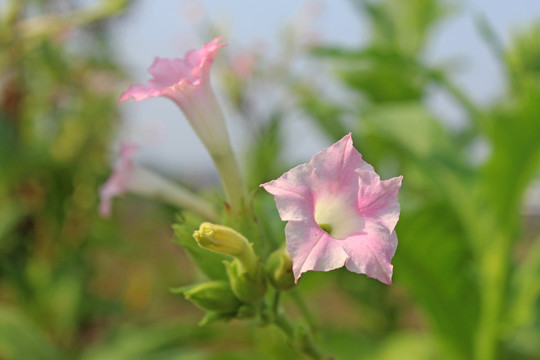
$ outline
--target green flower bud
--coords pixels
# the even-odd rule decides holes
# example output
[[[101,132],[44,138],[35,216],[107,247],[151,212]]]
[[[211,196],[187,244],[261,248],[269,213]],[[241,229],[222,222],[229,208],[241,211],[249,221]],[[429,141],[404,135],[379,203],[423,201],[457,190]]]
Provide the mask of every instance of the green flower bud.
[[[238,259],[243,272],[254,274],[257,272],[258,261],[251,245],[245,237],[231,228],[226,226],[218,225],[205,222],[201,224],[199,230],[195,231],[193,235],[200,247],[208,249],[215,252],[232,256]]]
[[[224,281],[211,281],[203,283],[172,290],[175,293],[183,294],[185,298],[204,310],[220,313],[236,313],[241,304],[232,291],[229,283]]]
[[[295,282],[292,267],[292,261],[290,255],[283,246],[272,253],[268,258],[265,267],[265,272],[269,281],[275,289],[281,291],[288,290],[295,286]]]
[[[262,299],[266,292],[267,286],[263,275],[261,266],[257,262],[256,271],[253,273],[246,272],[238,259],[236,259],[231,262],[224,262],[231,286],[233,292],[237,298],[246,303],[253,303]]]

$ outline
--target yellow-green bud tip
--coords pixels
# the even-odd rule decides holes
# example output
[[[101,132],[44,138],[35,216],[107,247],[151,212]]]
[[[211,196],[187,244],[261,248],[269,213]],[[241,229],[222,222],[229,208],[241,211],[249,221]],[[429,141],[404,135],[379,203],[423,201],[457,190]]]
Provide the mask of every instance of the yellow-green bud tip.
[[[201,224],[199,230],[196,230],[193,235],[195,239],[201,247],[220,253],[234,256],[238,256],[250,248],[250,246],[246,238],[231,228],[206,222]]]

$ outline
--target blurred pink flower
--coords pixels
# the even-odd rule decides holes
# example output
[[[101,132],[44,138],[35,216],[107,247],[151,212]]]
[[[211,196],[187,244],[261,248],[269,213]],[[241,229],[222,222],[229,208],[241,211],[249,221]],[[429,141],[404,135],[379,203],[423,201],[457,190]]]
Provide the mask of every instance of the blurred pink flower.
[[[217,51],[227,44],[219,44],[220,38],[216,38],[201,49],[188,51],[183,59],[166,59],[156,58],[148,71],[153,77],[144,85],[137,84],[133,85],[121,95],[119,102],[132,98],[137,101],[160,96],[168,98],[175,102],[181,109],[197,134],[211,154],[218,154],[229,151],[229,140],[224,117],[213,93],[210,82],[210,69]]]
[[[137,164],[133,161],[133,156],[139,149],[138,145],[130,143],[122,143],[120,149],[119,158],[110,177],[100,189],[100,214],[104,217],[109,217],[111,213],[111,204],[113,198],[128,193],[136,194],[140,196],[151,198],[176,206],[181,209],[190,210],[208,220],[216,221],[217,215],[212,206],[187,189],[176,183],[144,167]]]
[[[128,191],[130,179],[133,175],[134,169],[134,165],[132,161],[133,156],[139,149],[137,145],[129,143],[122,143],[120,151],[119,158],[114,168],[113,172],[105,184],[100,188],[100,214],[104,217],[109,217],[111,213],[111,203],[113,198],[122,195]]]
[[[261,185],[274,196],[281,219],[288,222],[285,228],[287,247],[293,261],[293,270],[296,282],[305,271],[328,271],[344,266],[352,272],[361,273],[390,285],[393,271],[391,260],[397,248],[397,237],[394,229],[399,218],[400,206],[398,200],[398,191],[401,185],[402,176],[383,181],[370,165],[363,160],[361,155],[353,146],[350,133],[335,144],[315,155],[309,163],[300,165],[292,169],[277,179]]]

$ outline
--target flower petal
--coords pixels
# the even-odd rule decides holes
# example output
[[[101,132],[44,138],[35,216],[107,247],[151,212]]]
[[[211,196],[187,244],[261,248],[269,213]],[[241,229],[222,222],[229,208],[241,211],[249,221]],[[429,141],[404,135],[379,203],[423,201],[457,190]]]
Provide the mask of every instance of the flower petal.
[[[402,176],[392,178],[381,182],[379,175],[372,171],[357,171],[359,176],[358,197],[358,207],[363,217],[373,219],[377,219],[377,221],[385,225],[390,232],[394,229],[399,218],[400,209],[400,205],[398,201],[398,192],[401,186]]]
[[[132,98],[136,101],[140,101],[151,97],[166,96],[175,99],[178,95],[175,96],[175,92],[187,90],[202,83],[207,83],[209,80],[209,74],[211,65],[218,50],[227,44],[219,44],[220,38],[216,38],[211,42],[203,46],[203,48],[189,51],[183,59],[168,59],[156,58],[148,71],[153,77],[144,85],[137,84],[132,86],[120,96],[119,102]]]
[[[311,270],[316,271],[328,271],[342,267],[347,259],[347,255],[340,240],[336,240],[322,230],[314,223],[290,221],[286,226],[285,230],[287,241],[287,249],[291,257],[293,264],[293,271],[296,283],[303,273]]]
[[[392,282],[393,266],[391,262],[397,247],[397,237],[395,231],[389,232],[385,227],[374,223],[368,223],[363,234],[359,235],[353,236],[343,241],[344,243],[343,247],[349,257],[345,265],[348,270],[358,273],[364,274],[391,286]]]
[[[277,179],[261,185],[259,185],[275,197],[276,205],[282,221],[306,221],[314,218],[314,202],[309,181],[312,177],[313,169],[309,164],[302,164],[290,170]]]
[[[333,193],[345,189],[349,191],[355,191],[357,187],[357,170],[374,171],[373,167],[362,159],[362,155],[353,147],[351,132],[331,146],[314,155],[309,164],[315,169],[318,180],[318,184],[313,185],[324,189],[325,192]]]

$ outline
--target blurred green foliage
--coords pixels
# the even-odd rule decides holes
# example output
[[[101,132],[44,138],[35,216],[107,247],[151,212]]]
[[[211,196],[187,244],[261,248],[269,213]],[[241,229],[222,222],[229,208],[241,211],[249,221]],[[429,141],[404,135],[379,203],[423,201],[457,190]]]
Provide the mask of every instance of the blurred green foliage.
[[[290,114],[302,110],[331,144],[351,130],[358,150],[386,178],[400,174],[404,176],[393,287],[343,270],[326,273],[306,273],[296,289],[284,295],[284,307],[313,329],[325,352],[339,359],[540,359],[540,243],[537,214],[524,213],[525,192],[540,172],[540,25],[534,24],[514,35],[505,47],[485,21],[479,21],[479,30],[503,69],[507,87],[490,105],[477,104],[454,83],[451,69],[426,63],[425,56],[432,31],[457,10],[448,2],[433,0],[353,1],[368,21],[371,39],[355,49],[318,45],[308,54],[315,63],[332,65],[334,78],[347,101],[324,96],[325,89],[290,72],[289,65],[300,54],[289,52],[295,43],[289,37],[285,51],[275,62],[255,54],[249,74],[234,73],[234,58],[225,59],[224,81],[233,107],[245,120],[252,139],[245,161],[246,174],[260,222],[269,238],[268,253],[282,244],[285,236],[272,197],[257,189],[259,184],[277,177],[296,164],[286,161],[284,128]],[[110,17],[123,12],[125,1],[105,1],[79,11],[70,1],[9,1],[0,23],[0,278],[0,359],[301,359],[276,328],[236,322],[197,327],[202,313],[167,289],[205,278],[224,279],[226,274],[212,265],[223,261],[221,256],[202,251],[190,236],[201,222],[192,215],[132,199],[124,200],[111,222],[97,217],[97,192],[109,171],[107,154],[118,117],[115,105],[123,75],[114,60],[107,34]],[[425,105],[432,89],[440,90],[463,111],[466,120],[460,128],[450,127]],[[296,109],[277,102],[270,112],[256,108],[258,90],[280,84],[298,99]],[[479,159],[470,152],[479,144],[487,149],[487,155]],[[172,243],[174,238],[186,251]]]

